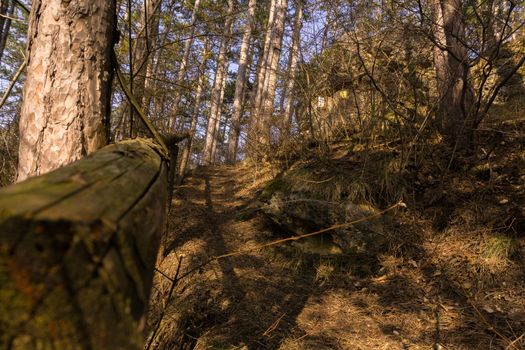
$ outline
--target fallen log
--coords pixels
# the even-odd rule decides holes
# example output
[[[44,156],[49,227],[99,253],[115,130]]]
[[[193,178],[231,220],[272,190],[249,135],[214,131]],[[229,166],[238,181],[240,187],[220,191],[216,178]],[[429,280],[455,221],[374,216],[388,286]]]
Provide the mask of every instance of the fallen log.
[[[86,158],[52,172],[0,190],[0,349],[141,349],[143,345],[143,330],[152,281],[153,272],[161,234],[164,228],[168,190],[168,164],[157,145],[147,139],[136,139],[108,146]]]

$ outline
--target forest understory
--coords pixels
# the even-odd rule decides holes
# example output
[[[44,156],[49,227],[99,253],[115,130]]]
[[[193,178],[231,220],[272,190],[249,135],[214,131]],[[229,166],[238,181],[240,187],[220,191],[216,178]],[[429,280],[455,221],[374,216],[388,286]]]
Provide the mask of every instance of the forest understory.
[[[55,349],[283,349],[414,349],[525,350],[525,0],[89,0],[0,0],[0,217],[0,350]]]
[[[525,243],[525,211],[523,207],[525,192],[523,120],[485,122],[486,132],[479,135],[485,145],[493,144],[492,149],[481,149],[479,154],[459,154],[451,161],[449,149],[441,145],[429,150],[423,161],[411,160],[413,164],[397,178],[385,182],[383,169],[394,152],[386,146],[381,149],[356,151],[349,140],[330,144],[320,160],[317,146],[293,161],[259,167],[247,162],[234,166],[201,167],[194,170],[185,183],[176,188],[170,216],[169,230],[160,251],[149,316],[149,349],[525,349],[525,289],[524,285]],[[388,198],[403,198],[406,209],[401,206],[382,215],[380,238],[363,250],[336,244],[339,235],[352,235],[352,230],[337,231],[324,242],[310,238],[273,244],[281,239],[324,229],[312,215],[325,215],[314,207],[293,206],[306,212],[306,216],[283,211],[288,220],[279,220],[279,214],[267,215],[277,193],[293,201],[341,203],[348,200],[381,210],[397,203]],[[342,224],[340,216],[331,224]],[[228,257],[213,259],[231,253]]]

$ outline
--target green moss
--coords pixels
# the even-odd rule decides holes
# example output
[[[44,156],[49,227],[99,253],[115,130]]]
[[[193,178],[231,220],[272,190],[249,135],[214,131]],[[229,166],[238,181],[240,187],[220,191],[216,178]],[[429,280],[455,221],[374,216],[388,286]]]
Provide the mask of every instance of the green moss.
[[[282,178],[276,178],[268,183],[264,189],[262,193],[262,199],[267,199],[271,198],[274,193],[281,191],[286,191],[289,187],[287,181]]]
[[[508,260],[516,250],[516,244],[515,240],[509,237],[503,235],[499,235],[489,239],[485,248],[483,252],[483,257],[487,259],[495,259],[503,261]]]

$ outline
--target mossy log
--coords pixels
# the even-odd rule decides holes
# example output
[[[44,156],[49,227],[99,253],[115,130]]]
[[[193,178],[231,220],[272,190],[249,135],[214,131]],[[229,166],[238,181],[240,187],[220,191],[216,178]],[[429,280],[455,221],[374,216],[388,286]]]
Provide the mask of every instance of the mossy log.
[[[105,147],[91,156],[55,171],[0,190],[0,349],[141,349],[143,345],[143,330],[145,322],[145,313],[151,289],[153,272],[161,234],[164,228],[168,190],[168,165],[157,146],[149,140],[136,139]]]

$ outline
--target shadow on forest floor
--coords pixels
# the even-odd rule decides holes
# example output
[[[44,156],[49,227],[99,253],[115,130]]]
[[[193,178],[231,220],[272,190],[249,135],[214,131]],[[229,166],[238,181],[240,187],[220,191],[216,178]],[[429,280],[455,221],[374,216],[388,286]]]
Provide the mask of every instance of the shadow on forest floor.
[[[459,178],[452,172],[447,180],[448,196],[433,196],[434,203],[425,204],[425,194],[434,191],[433,181],[418,180],[421,192],[409,210],[397,213],[387,229],[390,247],[381,254],[367,255],[318,256],[300,253],[293,245],[286,244],[258,249],[251,248],[291,235],[277,227],[258,211],[257,197],[275,174],[270,171],[255,173],[245,165],[197,169],[184,185],[176,189],[169,230],[157,267],[160,272],[155,279],[149,323],[154,325],[162,309],[168,310],[152,348],[162,349],[429,349],[441,346],[445,349],[521,349],[525,347],[525,282],[521,217],[514,211],[523,204],[521,193],[510,188],[510,177],[520,179],[519,174],[510,175],[504,183],[485,178],[485,170],[481,167],[470,176]],[[181,274],[194,269],[210,258],[241,250],[246,252],[212,262],[196,270],[177,284],[173,298],[166,302],[171,283],[167,277],[175,276],[180,262]],[[520,162],[507,155],[508,164],[497,165],[489,171],[511,172]]]

